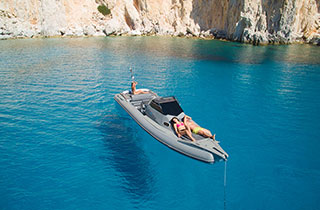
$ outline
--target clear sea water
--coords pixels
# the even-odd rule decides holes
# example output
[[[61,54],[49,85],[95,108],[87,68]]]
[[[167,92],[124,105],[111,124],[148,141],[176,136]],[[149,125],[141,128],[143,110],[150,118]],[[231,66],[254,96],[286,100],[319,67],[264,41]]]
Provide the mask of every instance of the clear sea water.
[[[176,38],[152,37],[109,37],[105,38],[87,38],[4,40],[0,42],[0,209],[151,209],[155,210],[174,209],[191,210],[195,209],[266,210],[288,209],[293,210],[304,209],[315,210],[320,208],[320,47],[306,45],[266,46],[259,47],[237,43]],[[185,112],[203,126],[212,130],[230,156],[227,165],[227,185],[224,189],[224,163],[208,164],[183,156],[158,142],[141,129],[113,99],[113,95],[130,87],[130,66],[134,69],[138,87],[150,88],[162,96],[173,95],[177,97]]]

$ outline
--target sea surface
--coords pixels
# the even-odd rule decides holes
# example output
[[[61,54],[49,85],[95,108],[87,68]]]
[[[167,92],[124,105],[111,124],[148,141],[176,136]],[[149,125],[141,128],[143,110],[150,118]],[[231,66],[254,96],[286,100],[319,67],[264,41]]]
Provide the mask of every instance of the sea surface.
[[[109,209],[196,210],[201,209],[220,210],[285,210],[317,210],[320,206],[320,48],[309,45],[255,46],[223,41],[157,37],[104,37],[100,38],[73,38],[6,40],[0,41],[0,209]],[[225,176],[225,163],[206,164],[177,153],[154,139],[135,123],[130,117],[112,98],[115,94],[130,88],[130,67],[132,67],[139,88],[149,88],[162,96],[176,96],[185,112],[202,126],[211,130],[229,155]]]

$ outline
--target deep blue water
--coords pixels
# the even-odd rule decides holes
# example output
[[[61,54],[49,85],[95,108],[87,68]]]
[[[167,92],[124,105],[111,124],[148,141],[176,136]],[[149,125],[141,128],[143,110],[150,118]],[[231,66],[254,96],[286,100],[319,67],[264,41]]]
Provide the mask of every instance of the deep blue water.
[[[143,37],[111,37],[107,38],[39,39],[0,41],[0,209],[181,209],[185,210],[192,209],[282,209],[319,209],[320,203],[320,122],[320,48],[308,45],[266,46],[258,47],[236,43],[175,38]],[[223,147],[230,155],[227,165],[227,187],[224,195],[224,163],[206,164],[179,154],[158,142],[141,129],[113,99],[114,94],[129,88],[130,76],[129,67],[134,69],[138,87],[150,88],[160,95],[176,95],[186,113],[191,116],[201,125],[213,131]]]

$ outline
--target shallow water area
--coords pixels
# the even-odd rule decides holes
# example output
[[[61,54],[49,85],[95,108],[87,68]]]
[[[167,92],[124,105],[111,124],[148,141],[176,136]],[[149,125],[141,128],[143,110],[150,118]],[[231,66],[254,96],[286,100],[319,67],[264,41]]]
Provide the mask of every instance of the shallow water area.
[[[0,41],[0,194],[0,209],[189,209],[224,209],[224,201],[227,209],[317,209],[320,205],[320,159],[318,155],[320,131],[320,48],[312,45],[256,46],[212,40],[199,40],[180,38],[150,37],[105,37],[101,38],[72,38],[9,40]],[[137,88],[149,88],[162,96],[176,96],[185,112],[201,125],[214,132],[221,145],[228,153],[226,199],[224,200],[224,163],[206,164],[184,156],[159,143],[138,126],[130,117],[113,99],[114,95],[130,87],[130,66],[134,71],[135,78],[139,83]]]

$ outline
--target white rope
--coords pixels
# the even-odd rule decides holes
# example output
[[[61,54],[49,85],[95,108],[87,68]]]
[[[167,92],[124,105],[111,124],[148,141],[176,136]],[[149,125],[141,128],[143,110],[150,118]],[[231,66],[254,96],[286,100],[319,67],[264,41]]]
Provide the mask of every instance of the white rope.
[[[224,210],[226,210],[226,183],[227,169],[227,160],[225,160],[225,164],[224,177]]]

